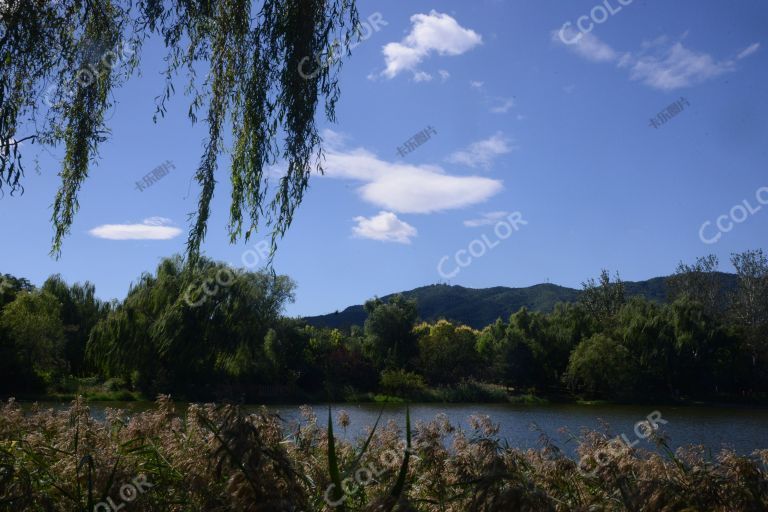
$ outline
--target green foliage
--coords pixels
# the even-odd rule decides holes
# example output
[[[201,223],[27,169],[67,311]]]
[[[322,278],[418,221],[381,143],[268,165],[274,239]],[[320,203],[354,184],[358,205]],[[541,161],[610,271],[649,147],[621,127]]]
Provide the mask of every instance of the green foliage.
[[[65,342],[64,327],[60,318],[60,305],[55,296],[45,292],[21,292],[15,300],[4,308],[0,317],[0,328],[5,334],[8,343],[3,350],[15,356],[15,363],[19,367],[12,370],[23,375],[33,375],[50,384],[67,371],[64,355]],[[7,360],[2,364],[8,364]]]
[[[607,270],[603,269],[599,278],[599,283],[592,278],[582,284],[583,291],[579,298],[588,315],[600,324],[603,325],[612,320],[626,301],[625,287],[617,272],[613,283]]]
[[[480,330],[500,318],[506,319],[524,306],[530,311],[552,313],[560,303],[576,303],[583,291],[551,284],[540,284],[523,288],[496,287],[479,289],[469,288],[456,285],[446,285],[438,284],[421,287],[408,291],[382,297],[381,300],[385,302],[398,295],[417,302],[419,318],[431,323],[444,319]],[[320,327],[348,329],[356,325],[364,325],[367,315],[364,305],[354,305],[339,312],[304,318],[308,323]],[[641,296],[651,301],[661,303],[667,300],[666,278],[658,277],[644,281],[624,283],[626,297]],[[735,276],[731,274],[721,274],[725,289],[735,287]]]
[[[727,308],[727,298],[725,294],[723,274],[717,271],[719,260],[714,254],[703,257],[698,257],[694,265],[690,265],[680,262],[674,274],[667,279],[667,285],[669,292],[669,300],[673,301],[679,298],[686,297],[701,304],[709,314],[715,314]]]
[[[368,301],[365,306],[368,313],[368,317],[365,322],[366,348],[371,358],[378,367],[392,368],[401,367],[411,364],[418,354],[418,347],[414,329],[417,317],[417,309],[415,301],[406,300],[401,296],[397,296],[386,302],[376,299]]]
[[[733,298],[731,313],[740,327],[744,329],[749,347],[752,352],[754,361],[767,355],[768,349],[768,259],[761,249],[731,255],[731,261],[736,270],[738,278],[738,286]]]
[[[15,299],[19,292],[30,292],[34,290],[34,288],[28,280],[23,278],[17,278],[9,274],[0,275],[0,310]]]
[[[593,396],[621,397],[628,396],[635,390],[637,373],[633,365],[630,352],[626,347],[604,334],[596,334],[578,345],[571,356],[569,365],[563,378],[566,383],[574,390],[583,390]]]
[[[449,386],[440,387],[430,391],[429,396],[433,401],[452,403],[503,403],[509,401],[510,396],[502,387],[483,383],[472,380],[462,380],[457,383],[453,383]]]
[[[381,374],[380,384],[383,390],[387,393],[401,397],[416,399],[426,392],[426,385],[422,376],[418,374],[400,369],[401,370],[384,370]]]
[[[144,274],[139,283],[132,287],[125,301],[94,327],[88,345],[88,356],[104,375],[132,380],[141,391],[150,396],[161,391],[205,395],[211,392],[211,385],[219,379],[230,386],[247,380],[266,383],[277,359],[275,334],[269,335],[270,328],[278,322],[279,315],[285,303],[293,298],[294,283],[286,277],[264,272],[240,272],[206,259],[201,261],[201,272],[190,281],[180,258],[164,260],[158,267],[156,276]],[[218,282],[229,286],[219,286],[215,293],[190,300],[189,290],[196,289],[202,283]],[[264,339],[271,338],[269,358],[264,352]]]
[[[455,326],[446,320],[441,320],[431,326],[425,323],[415,328],[419,338],[420,366],[431,383],[438,384],[456,383],[463,378],[476,376],[478,361],[476,348],[477,332],[467,326]]]
[[[290,224],[296,207],[301,203],[311,171],[322,172],[321,138],[315,123],[316,111],[323,105],[327,119],[335,121],[335,106],[339,96],[338,75],[342,60],[329,57],[343,40],[345,49],[360,32],[355,0],[300,0],[253,2],[249,0],[196,1],[120,0],[59,0],[51,2],[8,0],[0,3],[0,145],[0,190],[23,191],[22,141],[30,141],[49,147],[63,144],[65,153],[60,172],[62,183],[54,201],[52,220],[55,229],[52,252],[58,254],[78,208],[78,192],[109,133],[107,114],[113,106],[112,95],[137,69],[146,40],[159,40],[166,48],[165,90],[159,95],[155,119],[166,114],[166,104],[181,81],[191,99],[188,116],[194,124],[200,115],[209,129],[196,177],[201,188],[197,214],[188,238],[188,250],[194,265],[206,231],[215,184],[214,175],[223,151],[228,122],[232,145],[230,168],[232,187],[229,230],[233,242],[245,230],[246,240],[258,228],[262,213],[272,230],[272,247]],[[268,189],[266,167],[280,160],[286,161],[286,171],[272,191]],[[318,55],[330,63],[308,74],[298,72],[303,59]],[[39,100],[46,97],[50,100],[47,109]],[[60,85],[52,92],[49,84]]]
[[[416,326],[417,303],[402,297],[368,301],[366,327],[347,330],[316,327],[282,315],[283,306],[294,297],[291,279],[268,272],[246,272],[203,258],[193,268],[179,256],[161,261],[155,273],[142,275],[123,302],[100,303],[91,284],[69,286],[54,275],[38,291],[25,280],[5,275],[0,307],[0,392],[17,394],[47,391],[64,397],[82,394],[90,398],[153,396],[161,392],[190,397],[230,398],[260,402],[281,400],[474,401],[525,401],[534,396],[561,396],[569,392],[581,397],[614,400],[758,399],[768,392],[768,355],[765,320],[766,259],[759,250],[733,256],[739,279],[718,296],[728,297],[728,307],[708,305],[702,297],[682,290],[704,277],[701,273],[715,270],[709,262],[681,268],[670,282],[675,301],[661,304],[638,296],[626,300],[605,272],[600,283],[585,291],[586,302],[558,305],[549,314],[521,308],[504,320],[500,318],[480,331],[444,319]]]
[[[95,286],[87,281],[84,285],[76,283],[70,287],[63,280],[60,275],[55,275],[48,278],[42,286],[42,291],[55,296],[61,305],[60,317],[64,327],[66,340],[64,352],[67,363],[72,374],[80,376],[85,374],[86,370],[85,352],[87,341],[91,331],[98,321],[107,314],[108,306],[95,297]]]

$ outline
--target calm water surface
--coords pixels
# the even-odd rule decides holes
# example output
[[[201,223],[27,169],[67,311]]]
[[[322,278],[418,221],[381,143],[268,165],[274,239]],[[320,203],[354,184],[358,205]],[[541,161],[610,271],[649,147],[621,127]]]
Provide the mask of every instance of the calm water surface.
[[[613,435],[624,435],[629,442],[638,439],[634,430],[635,424],[656,410],[667,423],[661,426],[673,448],[691,444],[703,445],[714,452],[724,447],[732,448],[742,454],[750,454],[754,449],[768,449],[768,408],[677,406],[622,406],[559,404],[540,405],[480,404],[415,404],[410,406],[412,422],[432,420],[438,414],[445,414],[451,423],[469,431],[468,417],[475,414],[489,415],[500,427],[500,437],[507,440],[512,447],[525,448],[538,448],[539,432],[531,427],[536,426],[567,452],[571,444],[559,430],[564,427],[576,434],[583,428],[600,429],[605,422]],[[352,423],[345,433],[339,428],[336,434],[350,438],[361,436],[366,426],[372,426],[383,406],[376,404],[333,404],[332,410],[335,419],[339,410],[347,410]],[[129,414],[153,407],[151,403],[122,402],[89,404],[95,417],[103,417],[105,407],[125,409]],[[383,410],[382,423],[393,419],[403,428],[405,423],[405,407],[386,405]],[[269,407],[283,417],[287,427],[300,419],[299,408],[294,405]],[[322,426],[327,420],[327,405],[312,406]],[[63,408],[68,404],[42,403],[46,407]],[[647,441],[642,440],[636,447],[652,448]],[[246,406],[246,410],[256,410],[259,406]]]

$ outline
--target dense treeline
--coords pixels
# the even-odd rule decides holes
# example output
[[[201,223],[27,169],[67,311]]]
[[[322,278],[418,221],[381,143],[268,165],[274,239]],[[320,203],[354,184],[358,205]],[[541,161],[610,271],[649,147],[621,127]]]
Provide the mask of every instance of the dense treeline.
[[[91,377],[150,397],[162,392],[193,399],[237,399],[260,401],[297,397],[358,399],[365,396],[458,399],[504,398],[507,392],[547,395],[570,393],[591,398],[622,399],[765,397],[768,379],[768,262],[761,249],[732,255],[738,286],[724,288],[715,256],[700,258],[694,265],[681,264],[667,280],[669,303],[655,303],[639,297],[628,297],[620,278],[603,271],[599,279],[586,281],[578,303],[559,304],[551,314],[521,310],[480,330],[442,320],[429,324],[419,321],[416,303],[398,296],[388,301],[368,300],[366,324],[345,331],[315,327],[281,314],[284,307],[293,297],[295,285],[289,278],[266,271],[246,272],[206,259],[192,276],[179,256],[163,260],[154,274],[143,274],[122,302],[104,303],[95,298],[93,284],[67,286],[59,276],[50,277],[38,290],[25,280],[6,275],[0,288],[0,389],[5,395],[67,390],[77,378]],[[450,389],[461,393],[433,394]]]

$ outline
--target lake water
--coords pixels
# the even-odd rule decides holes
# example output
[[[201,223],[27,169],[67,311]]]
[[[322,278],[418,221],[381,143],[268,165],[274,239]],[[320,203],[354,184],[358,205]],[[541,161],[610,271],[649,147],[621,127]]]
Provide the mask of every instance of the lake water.
[[[560,404],[540,405],[480,404],[412,404],[411,417],[414,424],[418,421],[427,421],[442,413],[455,425],[469,429],[467,418],[474,414],[484,414],[500,425],[500,437],[506,439],[512,447],[525,448],[537,448],[540,432],[530,427],[535,425],[567,452],[573,443],[566,443],[567,437],[558,431],[564,427],[577,435],[582,428],[601,429],[602,421],[608,424],[613,435],[623,435],[630,443],[638,439],[634,426],[656,410],[665,424],[659,423],[673,448],[691,444],[702,445],[714,452],[724,447],[735,449],[739,454],[748,454],[757,449],[768,449],[768,408],[681,406],[629,406]],[[365,427],[373,424],[383,407],[382,424],[393,418],[403,429],[405,424],[405,407],[397,405],[359,404],[333,404],[332,409],[334,420],[339,409],[347,411],[352,421],[345,434],[339,427],[335,434],[352,438],[362,435]],[[152,407],[151,403],[124,402],[120,403],[94,403],[89,405],[94,416],[103,417],[105,407],[119,408],[135,412]],[[300,418],[298,407],[294,405],[269,407],[278,412],[288,425]],[[321,425],[325,426],[327,419],[327,405],[315,405],[314,409]],[[641,440],[635,447],[651,449],[649,441]],[[68,404],[43,403],[47,407],[62,408]],[[246,409],[256,410],[258,406],[247,406]]]

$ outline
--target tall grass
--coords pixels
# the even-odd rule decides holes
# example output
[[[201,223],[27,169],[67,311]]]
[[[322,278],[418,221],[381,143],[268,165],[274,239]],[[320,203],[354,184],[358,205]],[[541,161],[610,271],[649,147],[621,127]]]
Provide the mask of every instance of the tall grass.
[[[351,440],[335,436],[332,416],[323,428],[310,408],[302,408],[302,420],[291,427],[265,409],[247,416],[236,406],[192,405],[180,416],[167,396],[159,398],[156,409],[129,416],[109,409],[105,421],[95,421],[82,401],[76,401],[65,411],[34,409],[24,412],[13,400],[2,406],[0,417],[0,511],[73,511],[110,510],[107,499],[123,512],[144,511],[383,511],[422,511],[439,512],[498,511],[768,511],[767,449],[745,458],[727,450],[710,457],[703,448],[692,446],[672,452],[658,436],[660,450],[652,452],[616,447],[614,438],[602,432],[586,432],[576,437],[578,462],[545,437],[539,450],[521,450],[507,446],[498,437],[499,428],[486,417],[470,417],[468,430],[458,428],[440,416],[429,422],[412,425],[408,414],[405,425],[375,423],[363,438]]]

